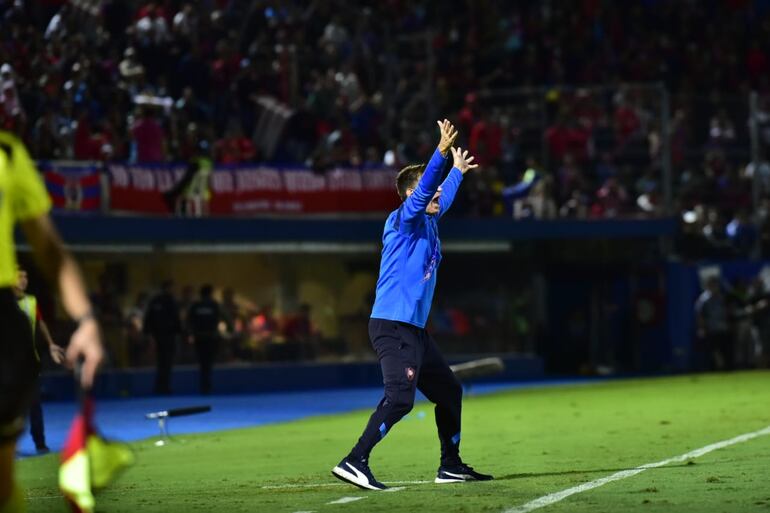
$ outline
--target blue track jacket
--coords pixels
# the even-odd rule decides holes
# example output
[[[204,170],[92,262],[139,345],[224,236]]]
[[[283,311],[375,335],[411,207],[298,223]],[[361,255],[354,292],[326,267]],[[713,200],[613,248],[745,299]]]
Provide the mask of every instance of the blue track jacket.
[[[459,169],[453,167],[442,184],[442,194],[439,200],[440,209],[437,215],[428,215],[425,210],[438,188],[447,161],[437,149],[428,164],[417,187],[398,209],[388,216],[383,233],[383,246],[379,276],[376,288],[376,296],[371,317],[408,323],[421,328],[425,327],[429,314],[436,282],[438,267],[442,257],[437,221],[450,208],[463,177]]]

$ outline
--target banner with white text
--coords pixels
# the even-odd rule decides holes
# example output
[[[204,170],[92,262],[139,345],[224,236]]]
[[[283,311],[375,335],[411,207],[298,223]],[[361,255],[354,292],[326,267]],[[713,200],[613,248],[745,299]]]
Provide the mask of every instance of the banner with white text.
[[[153,166],[110,164],[108,170],[110,181],[110,206],[112,210],[160,214],[174,211],[180,201],[194,201],[206,203],[208,213],[215,215],[239,215],[291,213],[358,213],[390,211],[398,206],[399,202],[395,189],[395,171],[388,169],[333,169],[320,173],[311,170],[260,166],[217,167],[207,175],[191,176],[202,171],[191,171],[184,165]]]

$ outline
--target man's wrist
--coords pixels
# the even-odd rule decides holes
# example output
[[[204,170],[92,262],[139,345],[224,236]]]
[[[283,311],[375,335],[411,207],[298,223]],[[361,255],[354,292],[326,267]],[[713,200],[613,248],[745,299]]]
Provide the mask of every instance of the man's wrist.
[[[87,312],[80,316],[75,318],[75,322],[79,325],[84,323],[88,321],[95,321],[95,316],[93,312],[93,310],[88,310]]]

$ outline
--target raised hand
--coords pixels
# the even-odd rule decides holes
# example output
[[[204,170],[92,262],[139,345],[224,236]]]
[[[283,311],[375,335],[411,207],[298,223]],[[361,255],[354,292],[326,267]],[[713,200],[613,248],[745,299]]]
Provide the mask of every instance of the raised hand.
[[[438,148],[442,156],[446,157],[450,149],[457,138],[458,132],[451,122],[446,119],[442,121],[437,121],[441,133],[441,137]]]
[[[479,164],[472,164],[475,157],[473,156],[469,156],[468,150],[463,150],[459,147],[451,149],[454,161],[453,166],[460,170],[463,175],[469,170],[477,168]]]

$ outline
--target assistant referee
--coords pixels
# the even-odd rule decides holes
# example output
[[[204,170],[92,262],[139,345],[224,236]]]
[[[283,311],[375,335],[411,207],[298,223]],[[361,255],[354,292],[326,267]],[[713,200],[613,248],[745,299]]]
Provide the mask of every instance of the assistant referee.
[[[66,358],[70,366],[82,359],[81,381],[84,388],[90,388],[103,357],[101,337],[78,266],[69,253],[65,250],[48,214],[51,203],[41,179],[22,142],[10,133],[0,131],[0,513],[17,513],[25,511],[23,494],[14,481],[14,460],[16,440],[22,431],[30,400],[37,386],[37,366],[33,349],[32,328],[25,314],[19,308],[13,288],[17,281],[17,268],[14,237],[14,226],[19,223],[32,250],[37,263],[50,283],[59,289],[64,309],[78,324],[67,349]]]

